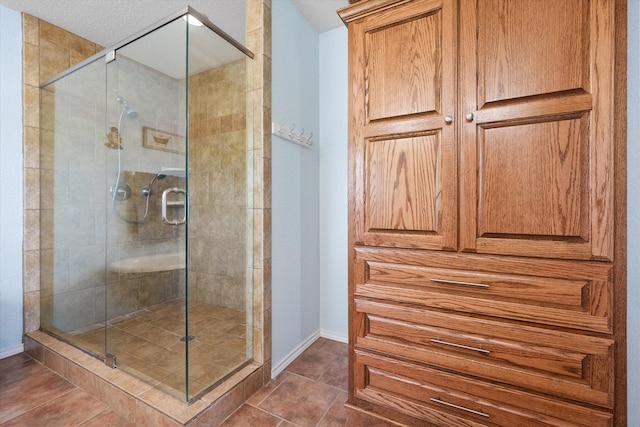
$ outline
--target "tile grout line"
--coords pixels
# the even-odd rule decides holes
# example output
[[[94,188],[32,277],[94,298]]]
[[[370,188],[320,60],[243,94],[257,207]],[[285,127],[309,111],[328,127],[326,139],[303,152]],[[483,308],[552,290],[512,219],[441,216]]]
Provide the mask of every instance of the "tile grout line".
[[[38,405],[28,409],[28,410],[13,417],[9,419],[2,421],[0,424],[4,424],[12,421],[20,417],[44,407],[48,404],[59,398],[68,394],[76,390],[76,389],[85,392],[85,390],[72,383],[62,376],[44,364],[40,364],[45,368],[50,371],[42,374],[42,376],[49,375],[57,376],[61,378],[66,381],[74,387],[70,389],[49,399],[38,404]],[[41,362],[35,361],[37,363]]]
[[[340,396],[342,391],[336,394],[336,395],[328,406],[323,414],[319,420],[316,424],[316,426],[320,425],[326,416],[327,414],[331,409],[336,401]]]

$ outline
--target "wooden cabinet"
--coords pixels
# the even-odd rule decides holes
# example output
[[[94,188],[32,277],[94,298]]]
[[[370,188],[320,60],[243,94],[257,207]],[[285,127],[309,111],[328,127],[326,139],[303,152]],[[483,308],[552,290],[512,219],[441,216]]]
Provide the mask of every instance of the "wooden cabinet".
[[[619,0],[361,0],[339,11],[349,30],[349,241],[350,403],[409,425],[626,425],[625,270],[625,122],[625,65],[626,1]]]

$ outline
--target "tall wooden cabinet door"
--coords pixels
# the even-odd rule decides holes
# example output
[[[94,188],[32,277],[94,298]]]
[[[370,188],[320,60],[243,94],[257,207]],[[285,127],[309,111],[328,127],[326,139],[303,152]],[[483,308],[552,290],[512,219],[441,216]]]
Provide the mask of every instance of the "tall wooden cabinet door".
[[[390,5],[389,1],[364,4],[359,16],[343,17],[349,24],[350,124],[349,128],[350,184],[350,226],[353,244],[436,249],[455,249],[457,242],[457,203],[455,121],[454,107],[455,87],[456,0],[416,0],[403,3],[402,7],[367,10],[368,5]]]
[[[611,260],[613,255],[614,112],[614,0],[460,0],[460,113],[466,119],[461,123],[460,180],[460,245],[462,250],[486,253],[577,259]]]

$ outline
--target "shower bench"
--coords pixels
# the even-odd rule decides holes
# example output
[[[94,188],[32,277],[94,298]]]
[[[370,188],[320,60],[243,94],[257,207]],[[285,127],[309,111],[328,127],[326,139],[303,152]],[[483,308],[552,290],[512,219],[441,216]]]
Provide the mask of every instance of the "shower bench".
[[[122,273],[146,273],[166,271],[181,269],[186,268],[185,253],[167,253],[165,254],[157,254],[121,259],[109,264],[112,270]]]

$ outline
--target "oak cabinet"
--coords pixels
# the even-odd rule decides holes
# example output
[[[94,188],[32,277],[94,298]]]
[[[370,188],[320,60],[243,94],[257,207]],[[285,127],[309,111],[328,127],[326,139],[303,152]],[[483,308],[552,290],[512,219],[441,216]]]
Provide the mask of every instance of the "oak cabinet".
[[[349,278],[350,404],[413,425],[624,425],[626,421],[625,366],[625,150],[624,97],[626,1],[622,0],[361,0],[339,11],[349,32]]]

